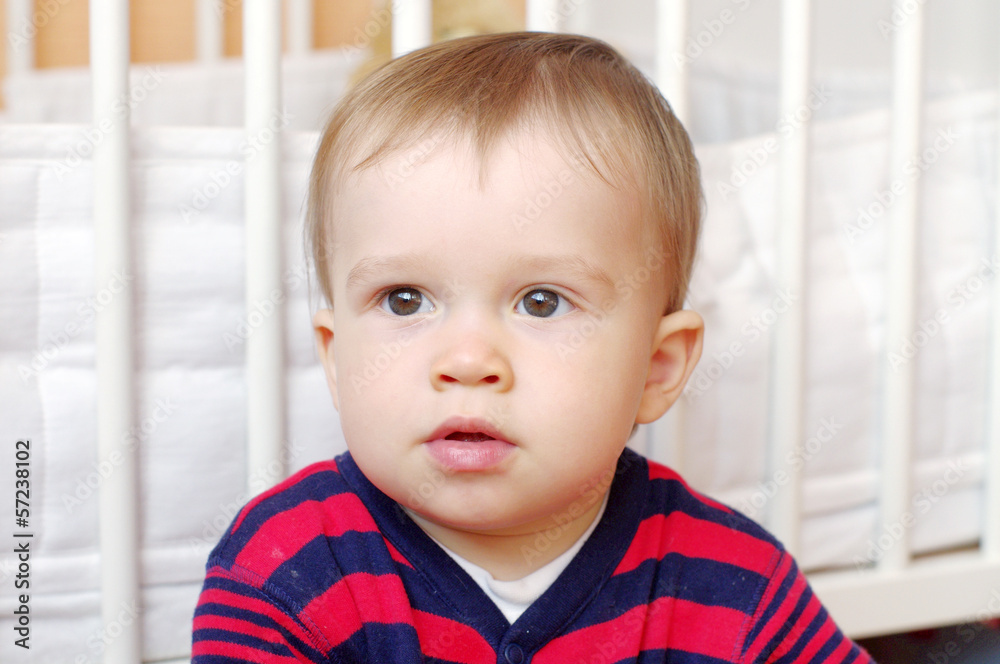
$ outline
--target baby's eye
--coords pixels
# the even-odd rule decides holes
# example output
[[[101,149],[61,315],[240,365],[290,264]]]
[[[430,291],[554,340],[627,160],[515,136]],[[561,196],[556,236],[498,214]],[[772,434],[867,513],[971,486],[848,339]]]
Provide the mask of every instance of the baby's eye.
[[[422,312],[432,311],[433,307],[430,301],[426,301],[420,291],[411,287],[402,287],[389,291],[382,300],[382,308],[387,310],[396,315],[403,316],[407,316]]]
[[[551,317],[556,314],[561,315],[565,314],[571,305],[563,298],[553,291],[544,289],[536,289],[527,293],[518,304],[516,311],[537,317]]]

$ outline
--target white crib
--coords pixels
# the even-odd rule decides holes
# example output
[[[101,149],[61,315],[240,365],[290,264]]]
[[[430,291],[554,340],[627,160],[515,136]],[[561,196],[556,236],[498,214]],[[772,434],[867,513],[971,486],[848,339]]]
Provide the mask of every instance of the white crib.
[[[762,520],[799,558],[822,600],[848,634],[859,637],[1000,616],[1000,420],[1000,289],[994,285],[1000,246],[996,223],[1000,159],[1000,75],[987,86],[952,87],[927,64],[933,2],[836,3],[804,0],[637,0],[613,5],[595,0],[527,1],[527,29],[593,31],[624,51],[654,78],[697,141],[709,205],[702,250],[689,300],[708,322],[705,358],[678,407],[632,442],[641,452],[677,467],[695,486]],[[0,246],[6,286],[0,308],[14,324],[0,335],[0,411],[7,440],[32,439],[32,528],[39,543],[31,652],[0,641],[3,662],[187,661],[191,614],[205,556],[241,503],[290,471],[345,448],[308,335],[310,296],[300,238],[304,191],[321,111],[330,107],[364,52],[311,53],[311,1],[244,3],[244,61],[220,61],[222,0],[198,0],[200,65],[129,66],[127,1],[91,0],[91,71],[34,73],[25,47],[9,48],[8,116],[0,128]],[[860,8],[891,54],[891,76],[864,75],[849,85],[813,60],[830,29],[851,35]],[[403,53],[430,42],[430,0],[393,2],[393,53]],[[740,53],[745,27],[766,21],[779,36],[775,70],[764,56],[729,68],[723,54]],[[0,575],[0,633],[13,634],[16,561],[7,554]],[[628,8],[652,24],[644,41],[607,26]],[[8,31],[36,20],[38,7],[28,0],[7,0]],[[963,7],[978,24],[1000,28],[1000,16],[987,0]],[[158,103],[190,97],[181,122],[158,121]],[[241,94],[246,102],[242,126],[225,126],[232,114],[210,109]],[[65,105],[87,86],[93,91],[89,114]],[[46,118],[70,124],[27,125],[24,116],[42,107]],[[5,472],[0,486],[14,494],[13,472]],[[18,108],[32,93],[49,101]],[[79,394],[97,394],[96,412]],[[282,25],[290,47],[282,62]]]

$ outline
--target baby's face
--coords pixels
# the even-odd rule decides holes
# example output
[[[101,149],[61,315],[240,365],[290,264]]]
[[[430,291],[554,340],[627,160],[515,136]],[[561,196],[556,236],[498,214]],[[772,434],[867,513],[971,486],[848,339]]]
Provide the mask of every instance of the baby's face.
[[[404,152],[348,180],[335,206],[336,227],[331,279],[335,309],[318,313],[315,320],[321,352],[350,452],[367,478],[397,502],[442,527],[489,532],[524,532],[580,508],[605,491],[618,457],[641,410],[656,335],[666,297],[665,255],[639,228],[632,199],[601,182],[582,166],[567,163],[547,142],[526,140],[493,153],[485,189],[477,185],[478,165],[466,148],[441,143],[427,156]]]

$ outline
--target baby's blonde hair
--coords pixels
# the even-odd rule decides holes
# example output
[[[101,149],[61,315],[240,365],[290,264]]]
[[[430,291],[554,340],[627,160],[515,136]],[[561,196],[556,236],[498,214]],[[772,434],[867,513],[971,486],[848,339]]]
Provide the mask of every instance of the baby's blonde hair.
[[[305,233],[323,295],[330,305],[334,304],[329,280],[334,228],[331,204],[347,176],[375,165],[387,156],[418,145],[435,145],[445,139],[470,139],[480,162],[479,183],[485,182],[489,153],[501,140],[541,126],[562,142],[560,147],[610,185],[641,192],[642,216],[657,229],[666,257],[667,313],[681,308],[687,291],[699,231],[703,200],[698,166],[689,136],[655,87],[617,51],[600,40],[579,35],[517,32],[466,37],[438,43],[393,60],[366,77],[339,102],[324,130],[311,173]]]

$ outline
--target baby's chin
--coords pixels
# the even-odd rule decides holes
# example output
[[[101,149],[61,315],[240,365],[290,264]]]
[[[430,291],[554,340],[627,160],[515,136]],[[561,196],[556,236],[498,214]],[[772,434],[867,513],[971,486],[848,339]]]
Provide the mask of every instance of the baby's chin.
[[[538,524],[546,522],[546,515],[533,512],[527,513],[505,510],[501,513],[494,508],[483,507],[479,510],[467,504],[458,509],[445,507],[440,508],[423,506],[418,510],[401,503],[406,511],[422,529],[445,529],[452,532],[488,536],[512,536],[536,533]]]

